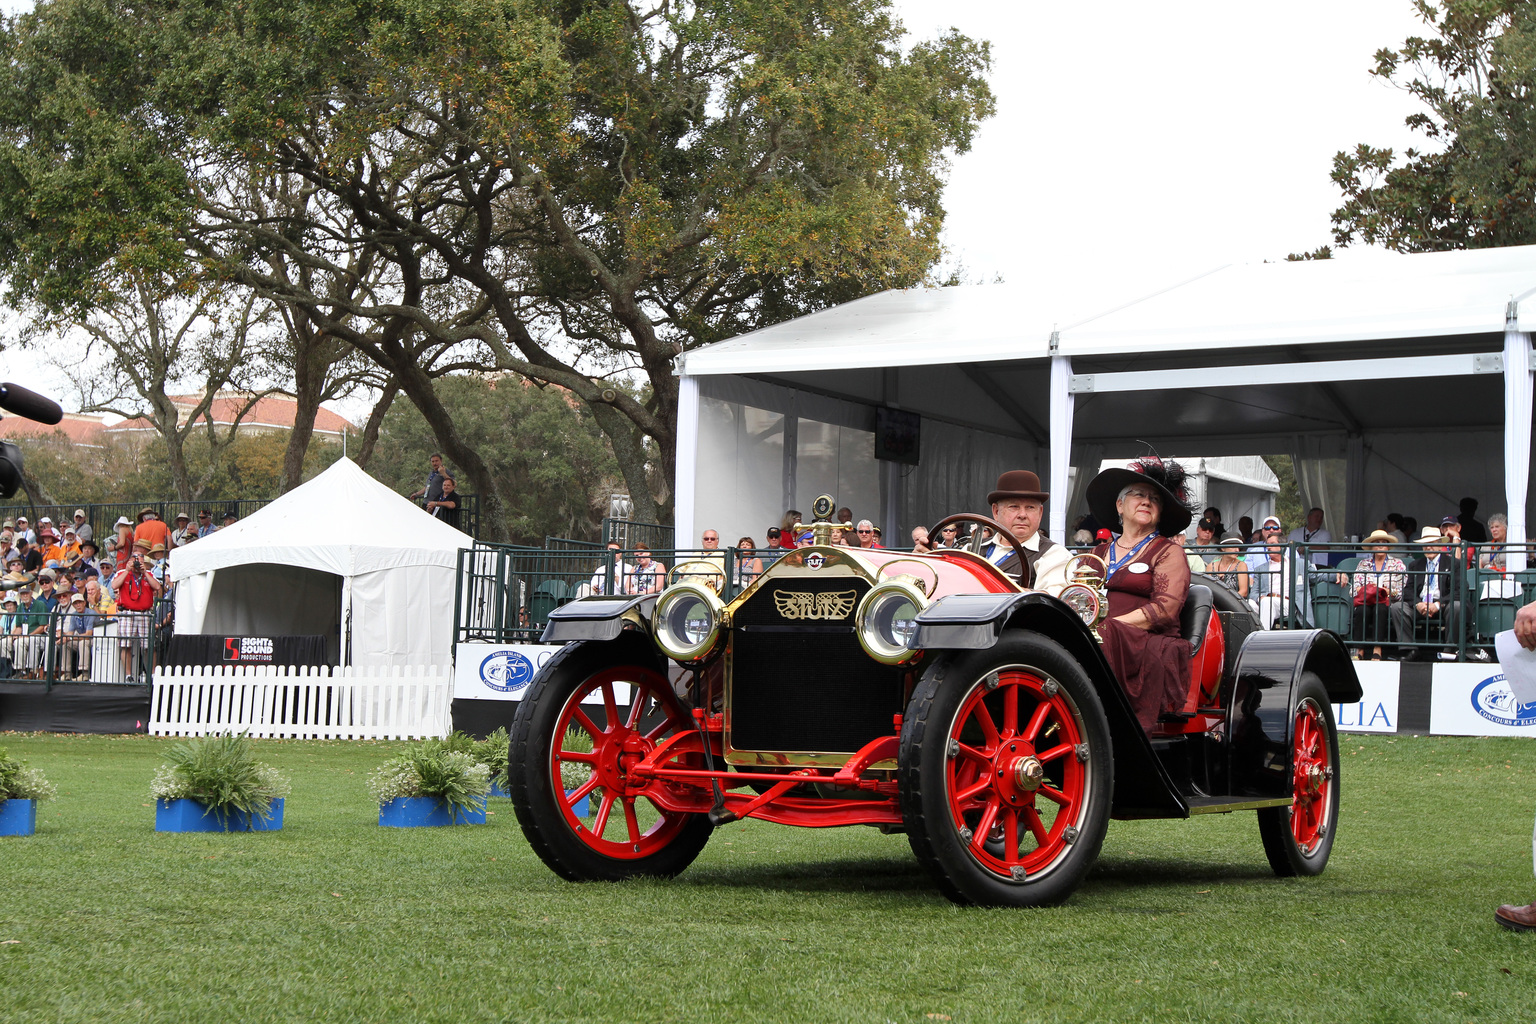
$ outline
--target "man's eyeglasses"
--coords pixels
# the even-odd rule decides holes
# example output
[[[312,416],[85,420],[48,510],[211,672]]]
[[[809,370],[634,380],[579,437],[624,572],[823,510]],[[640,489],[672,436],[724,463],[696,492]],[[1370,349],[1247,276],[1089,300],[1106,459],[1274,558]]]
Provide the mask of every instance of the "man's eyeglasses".
[[[872,534],[873,531],[868,529],[858,529],[854,532],[861,534]]]

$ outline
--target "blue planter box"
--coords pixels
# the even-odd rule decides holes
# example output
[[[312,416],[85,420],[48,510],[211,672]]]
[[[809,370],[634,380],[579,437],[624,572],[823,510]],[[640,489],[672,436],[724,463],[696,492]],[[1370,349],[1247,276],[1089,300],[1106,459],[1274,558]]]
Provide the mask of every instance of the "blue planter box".
[[[505,798],[511,796],[502,786],[499,781],[492,781],[489,792],[489,796]]]
[[[160,832],[220,832],[271,831],[282,829],[284,807],[283,797],[272,800],[269,816],[254,817],[237,810],[211,810],[206,805],[190,799],[181,799],[173,801],[157,800],[155,831]]]
[[[21,836],[34,834],[36,825],[36,801],[12,798],[0,803],[0,836],[9,835]]]
[[[422,827],[445,826],[457,824],[485,824],[487,820],[484,797],[478,798],[477,807],[470,812],[458,811],[456,815],[453,808],[445,802],[435,797],[398,797],[380,806],[379,825],[389,827]]]
[[[584,797],[572,806],[572,810],[575,815],[580,818],[586,817],[591,813],[590,804],[590,795]],[[573,791],[568,790],[566,794],[568,798]]]

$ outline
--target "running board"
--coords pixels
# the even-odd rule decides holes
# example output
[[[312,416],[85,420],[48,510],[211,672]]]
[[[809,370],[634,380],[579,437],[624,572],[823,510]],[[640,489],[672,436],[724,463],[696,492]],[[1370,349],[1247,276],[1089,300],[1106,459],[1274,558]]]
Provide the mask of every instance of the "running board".
[[[1187,802],[1190,815],[1223,813],[1289,806],[1294,802],[1292,797],[1237,799],[1222,797],[1191,798]]]

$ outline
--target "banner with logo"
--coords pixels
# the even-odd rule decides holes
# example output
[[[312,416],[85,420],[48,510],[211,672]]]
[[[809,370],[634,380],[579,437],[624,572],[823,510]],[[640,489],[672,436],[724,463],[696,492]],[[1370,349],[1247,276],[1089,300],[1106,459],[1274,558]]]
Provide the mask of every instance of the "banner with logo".
[[[1493,736],[1536,736],[1536,702],[1522,703],[1515,697],[1498,664],[1435,664],[1431,697],[1431,733],[1440,735]]]
[[[1398,713],[1401,666],[1395,662],[1358,662],[1355,667],[1363,692],[1362,700],[1354,704],[1333,704],[1333,712],[1340,732],[1394,733],[1398,732]]]
[[[519,701],[538,672],[564,645],[459,643],[457,647],[454,680],[454,699]],[[627,704],[629,699],[629,685],[620,683],[615,685],[615,700],[620,704]],[[585,698],[583,703],[602,703],[601,693]]]

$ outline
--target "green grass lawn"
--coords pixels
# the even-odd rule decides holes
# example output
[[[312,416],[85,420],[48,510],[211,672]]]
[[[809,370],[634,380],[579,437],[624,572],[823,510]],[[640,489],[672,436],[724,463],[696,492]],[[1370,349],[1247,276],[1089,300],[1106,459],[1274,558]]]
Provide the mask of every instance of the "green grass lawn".
[[[1520,740],[1344,737],[1343,811],[1332,863],[1320,879],[1278,880],[1269,873],[1251,812],[1178,822],[1113,822],[1098,868],[1066,907],[1033,911],[972,910],[949,905],[916,866],[905,839],[866,828],[806,830],[749,822],[721,828],[696,864],[675,881],[579,886],[560,881],[529,852],[507,800],[492,800],[488,826],[406,830],[380,829],[362,781],[398,744],[258,741],[260,755],[293,775],[283,831],[269,834],[155,834],[147,788],[169,740],[6,735],[0,744],[45,771],[61,794],[40,810],[37,836],[0,842],[0,1021],[184,1020],[567,1021],[1529,1021],[1536,1017],[1536,936],[1507,933],[1491,919],[1498,902],[1536,900],[1529,845],[1536,800],[1536,745]]]

